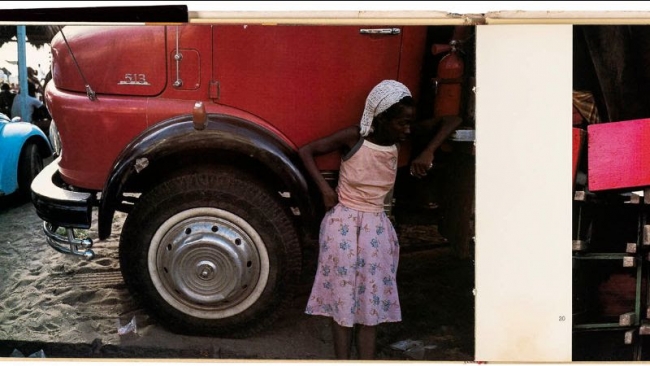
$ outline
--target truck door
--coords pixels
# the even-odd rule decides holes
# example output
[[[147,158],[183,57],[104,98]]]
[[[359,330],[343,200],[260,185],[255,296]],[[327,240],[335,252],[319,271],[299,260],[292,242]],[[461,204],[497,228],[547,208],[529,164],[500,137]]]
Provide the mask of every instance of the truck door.
[[[276,26],[254,25],[225,25],[213,27],[214,54],[213,75],[219,86],[218,103],[237,108],[261,117],[276,127],[298,146],[333,132],[343,127],[358,123],[366,97],[371,88],[383,79],[398,79],[402,28],[353,26]]]

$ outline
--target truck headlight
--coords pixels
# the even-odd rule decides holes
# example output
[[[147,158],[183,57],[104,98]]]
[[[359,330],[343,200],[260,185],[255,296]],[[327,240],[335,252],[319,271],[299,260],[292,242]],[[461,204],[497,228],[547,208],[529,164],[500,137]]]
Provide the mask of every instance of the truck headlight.
[[[61,156],[61,149],[62,151],[60,136],[58,130],[54,121],[52,120],[50,124],[48,133],[50,142],[53,148],[55,157]]]

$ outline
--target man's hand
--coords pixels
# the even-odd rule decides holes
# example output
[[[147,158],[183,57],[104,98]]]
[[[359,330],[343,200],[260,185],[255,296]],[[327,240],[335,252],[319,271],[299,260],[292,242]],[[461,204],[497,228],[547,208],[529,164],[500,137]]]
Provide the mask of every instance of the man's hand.
[[[414,160],[412,162],[410,168],[410,174],[417,178],[421,178],[427,175],[427,173],[433,166],[433,162],[434,158],[433,153],[429,152],[430,151],[425,150]]]

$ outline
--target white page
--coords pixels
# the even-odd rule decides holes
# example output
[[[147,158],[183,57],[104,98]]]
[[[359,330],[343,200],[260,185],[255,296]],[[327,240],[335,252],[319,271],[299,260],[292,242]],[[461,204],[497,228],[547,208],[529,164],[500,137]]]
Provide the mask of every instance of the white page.
[[[572,294],[571,209],[571,153],[572,25],[489,25],[477,27],[477,110],[476,285],[476,360],[485,361],[562,362],[571,361]]]

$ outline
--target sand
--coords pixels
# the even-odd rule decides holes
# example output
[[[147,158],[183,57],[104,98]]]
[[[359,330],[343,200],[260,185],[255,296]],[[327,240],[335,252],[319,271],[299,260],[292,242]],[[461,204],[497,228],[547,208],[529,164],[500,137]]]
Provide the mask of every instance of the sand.
[[[108,241],[96,242],[97,258],[91,261],[59,253],[47,245],[42,230],[42,223],[28,203],[10,210],[11,214],[2,216],[3,239],[0,248],[0,276],[3,280],[0,286],[0,316],[2,323],[0,330],[0,339],[24,338],[36,341],[64,340],[71,343],[86,343],[100,337],[105,343],[120,342],[116,329],[119,318],[132,316],[138,309],[123,284],[119,268],[116,233]],[[118,215],[115,225],[118,234],[123,217]],[[91,239],[95,232],[90,231]]]
[[[200,337],[173,334],[158,324],[137,304],[127,290],[120,273],[118,255],[119,237],[125,214],[117,213],[111,237],[102,241],[97,241],[96,216],[88,236],[94,240],[95,259],[88,261],[82,258],[59,253],[47,245],[42,230],[42,223],[29,202],[16,203],[0,197],[0,356],[9,356],[9,347],[16,347],[30,341],[33,349],[24,348],[20,351],[26,355],[39,351],[41,345],[46,345],[46,357],[204,358],[323,360],[334,358],[331,331],[328,319],[303,314],[311,282],[305,281],[291,306],[270,329],[247,339]],[[470,360],[473,346],[472,297],[473,274],[456,263],[445,249],[418,251],[403,256],[400,266],[405,280],[401,301],[408,310],[403,322],[387,326],[377,337],[383,359],[412,359],[407,353],[386,351],[391,343],[409,339],[422,341],[437,351],[426,355],[424,359]],[[415,248],[423,243],[422,237],[431,238],[431,232],[412,230],[402,234]],[[122,328],[133,320],[136,327],[135,332]],[[431,293],[435,293],[436,302],[431,302]],[[128,332],[120,335],[120,328]],[[458,282],[459,275],[466,279]],[[457,306],[460,301],[466,308]],[[71,348],[64,345],[79,345]]]
[[[111,237],[103,241],[98,241],[96,231],[89,229],[88,234],[94,241],[95,260],[87,261],[82,258],[59,253],[47,245],[41,228],[42,223],[28,202],[11,208],[0,206],[0,220],[2,239],[0,250],[0,340],[40,342],[56,342],[74,344],[92,344],[147,347],[165,349],[194,349],[211,350],[212,357],[315,358],[327,359],[331,357],[329,333],[317,330],[320,326],[318,320],[297,314],[304,322],[304,333],[298,335],[291,332],[291,323],[288,318],[272,331],[246,340],[184,336],[170,333],[155,322],[135,302],[124,285],[119,268],[118,249],[120,232],[125,216],[119,212],[115,218]],[[120,335],[118,330],[135,319],[136,331]],[[96,228],[96,213],[92,228]]]

